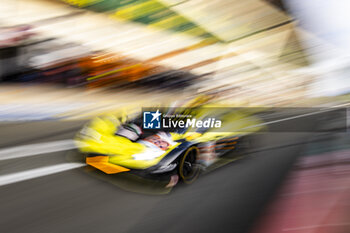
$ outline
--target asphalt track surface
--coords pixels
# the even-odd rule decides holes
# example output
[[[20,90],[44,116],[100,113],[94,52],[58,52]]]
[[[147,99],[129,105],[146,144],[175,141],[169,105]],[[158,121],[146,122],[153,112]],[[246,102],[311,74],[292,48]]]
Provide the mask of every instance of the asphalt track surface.
[[[83,167],[10,184],[0,186],[0,232],[9,233],[29,233],[48,232],[52,233],[73,232],[95,233],[100,232],[123,232],[127,233],[140,232],[172,233],[183,232],[247,232],[251,229],[266,205],[269,202],[298,157],[302,153],[309,141],[314,139],[315,133],[299,132],[268,132],[253,136],[253,144],[243,159],[230,163],[201,176],[196,182],[190,185],[179,184],[167,194],[161,195],[146,194],[141,192],[127,190],[98,176],[91,175],[91,168]],[[51,121],[47,122],[15,123],[1,123],[0,128],[0,148],[6,148],[37,143],[71,139],[84,122],[62,122]],[[63,163],[75,156],[75,149],[62,151],[0,161],[0,176],[10,173]],[[306,119],[296,119],[282,124],[295,124],[311,128],[315,126],[315,121]],[[280,127],[277,123],[274,127]]]

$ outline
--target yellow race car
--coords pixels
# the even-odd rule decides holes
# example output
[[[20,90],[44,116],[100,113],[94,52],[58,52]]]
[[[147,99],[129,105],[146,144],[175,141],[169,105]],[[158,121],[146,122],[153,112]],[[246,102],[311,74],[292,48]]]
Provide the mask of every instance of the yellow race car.
[[[187,108],[180,107],[159,108],[155,111],[144,111],[133,116],[126,114],[111,114],[95,118],[89,123],[77,134],[76,141],[80,151],[86,155],[86,163],[108,174],[127,172],[150,178],[170,179],[170,184],[175,185],[179,179],[186,183],[191,183],[198,177],[199,173],[212,165],[228,152],[239,148],[247,136],[261,129],[261,121],[250,113],[239,109],[210,104],[199,104],[198,106]],[[151,114],[148,120],[154,122],[146,124],[147,113]],[[153,124],[155,122],[162,124],[162,128]],[[155,127],[149,127],[152,123]]]

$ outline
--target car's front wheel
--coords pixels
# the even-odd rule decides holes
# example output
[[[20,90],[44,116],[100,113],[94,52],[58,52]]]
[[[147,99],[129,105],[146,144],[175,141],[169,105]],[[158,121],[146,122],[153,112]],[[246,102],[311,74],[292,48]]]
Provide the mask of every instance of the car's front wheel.
[[[191,146],[193,147],[188,148],[182,156],[181,156],[179,165],[178,170],[179,175],[184,182],[188,184],[194,182],[198,177],[200,172],[200,168],[197,162],[197,158],[199,154],[199,149],[195,146]]]

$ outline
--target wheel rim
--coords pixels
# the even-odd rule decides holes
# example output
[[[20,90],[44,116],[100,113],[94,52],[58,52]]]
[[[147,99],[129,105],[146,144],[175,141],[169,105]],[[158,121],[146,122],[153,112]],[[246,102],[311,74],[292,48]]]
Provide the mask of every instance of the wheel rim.
[[[196,162],[197,157],[198,153],[198,149],[196,147],[192,147],[188,149],[182,158],[180,164],[180,168],[179,172],[181,177],[184,181],[185,183],[189,183],[194,181],[197,177],[199,174],[199,168]]]

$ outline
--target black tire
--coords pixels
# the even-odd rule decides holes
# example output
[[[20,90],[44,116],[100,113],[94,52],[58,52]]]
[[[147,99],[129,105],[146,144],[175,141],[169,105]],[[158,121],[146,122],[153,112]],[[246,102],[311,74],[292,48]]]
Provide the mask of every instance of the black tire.
[[[178,173],[183,182],[187,184],[193,183],[198,177],[200,172],[200,168],[197,163],[197,158],[199,154],[199,149],[195,146],[191,146],[193,147],[188,148],[185,152],[181,157],[179,163],[178,169]]]

